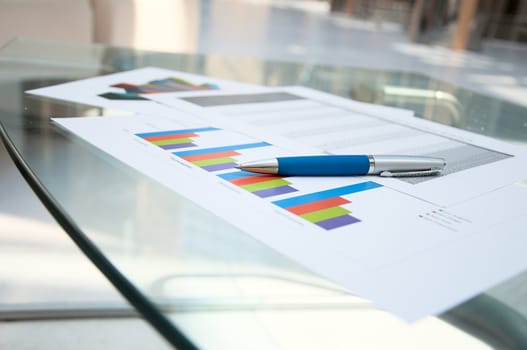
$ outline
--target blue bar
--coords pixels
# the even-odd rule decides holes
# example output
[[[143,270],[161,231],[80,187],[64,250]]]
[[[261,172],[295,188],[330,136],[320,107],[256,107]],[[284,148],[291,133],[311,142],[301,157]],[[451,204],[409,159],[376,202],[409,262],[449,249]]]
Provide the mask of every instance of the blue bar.
[[[240,171],[231,172],[227,173],[219,174],[217,176],[227,181],[233,180],[235,179],[247,177],[252,176],[257,176],[257,174],[250,172],[239,170]]]
[[[237,150],[262,147],[269,146],[271,145],[265,142],[259,142],[257,143],[244,144],[236,145],[219,147],[203,149],[189,151],[179,152],[174,152],[174,154],[180,157],[213,153],[226,151]]]
[[[298,205],[309,203],[317,201],[336,197],[364,191],[380,187],[383,185],[373,182],[369,181],[356,184],[313,193],[300,196],[272,202],[276,205],[284,209]]]
[[[206,127],[202,128],[187,129],[179,130],[174,130],[155,132],[139,133],[134,135],[144,138],[147,137],[157,136],[172,135],[191,133],[196,132],[202,132],[220,130],[222,129],[220,129],[212,127]]]

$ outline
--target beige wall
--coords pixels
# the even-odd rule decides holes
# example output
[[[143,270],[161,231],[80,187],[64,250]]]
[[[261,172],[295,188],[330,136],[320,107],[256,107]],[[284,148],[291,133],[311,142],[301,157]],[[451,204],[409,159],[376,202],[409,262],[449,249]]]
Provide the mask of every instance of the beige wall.
[[[93,34],[92,13],[90,0],[0,0],[0,46],[2,46],[10,40],[16,37],[27,37],[41,39],[52,39],[82,42],[91,42],[93,39]]]
[[[196,52],[198,42],[200,9],[199,1],[191,0],[0,0],[0,46],[17,37],[85,42],[95,42],[113,45],[160,51],[185,52]]]

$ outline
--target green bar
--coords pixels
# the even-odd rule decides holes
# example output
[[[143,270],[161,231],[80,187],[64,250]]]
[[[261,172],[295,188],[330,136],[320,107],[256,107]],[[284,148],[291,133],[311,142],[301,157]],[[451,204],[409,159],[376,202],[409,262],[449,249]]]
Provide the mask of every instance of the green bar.
[[[352,212],[342,207],[333,207],[312,212],[301,215],[300,216],[305,219],[309,221],[314,223],[325,220],[345,215]]]
[[[240,186],[242,188],[250,192],[254,192],[256,191],[274,188],[290,185],[291,183],[283,179],[276,179],[274,180],[264,181],[262,182],[244,185]]]
[[[204,167],[204,166],[221,164],[230,163],[234,163],[237,161],[233,158],[228,157],[225,157],[221,158],[217,158],[209,159],[194,161],[192,163],[200,167]]]
[[[150,141],[155,145],[159,146],[168,145],[178,144],[187,143],[191,143],[193,140],[189,138],[177,138],[173,139],[168,139],[164,140]]]
[[[150,84],[143,84],[145,85],[140,85],[143,87],[155,89],[165,90],[169,91],[173,90],[169,87],[163,86],[162,85]]]

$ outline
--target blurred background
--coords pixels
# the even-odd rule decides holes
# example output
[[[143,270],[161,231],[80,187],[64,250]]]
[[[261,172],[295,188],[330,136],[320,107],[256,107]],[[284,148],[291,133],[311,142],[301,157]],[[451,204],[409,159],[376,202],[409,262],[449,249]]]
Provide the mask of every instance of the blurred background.
[[[333,64],[423,73],[455,84],[522,104],[526,104],[523,89],[527,83],[526,59],[527,55],[527,0],[268,0],[0,0],[0,46],[17,37],[37,38],[102,44],[168,52],[207,53],[220,53],[307,63]]]
[[[185,53],[224,54],[312,64],[327,64],[423,74],[461,87],[527,107],[527,0],[236,0],[0,0],[0,47],[17,38],[43,39],[81,43],[98,43],[144,50]],[[57,226],[11,164],[4,148],[0,146],[0,313],[0,349],[55,349],[60,348],[91,349],[96,346],[103,349],[169,348],[146,323],[137,318],[124,300]],[[98,308],[108,313],[106,320],[94,320],[89,314]],[[51,312],[55,322],[41,322]],[[72,320],[71,315],[87,315]]]
[[[488,40],[499,40],[511,43],[524,43],[527,39],[527,7],[525,1],[515,0],[311,0],[89,0],[0,0],[0,46],[17,36],[86,42],[94,42],[122,46],[165,51],[190,52],[217,49],[210,41],[225,39],[246,38],[258,34],[263,38],[267,36],[277,13],[283,10],[290,10],[312,21],[331,14],[344,18],[355,19],[348,31],[350,35],[366,30],[390,31],[411,42],[450,47],[456,50],[482,51]],[[250,21],[252,33],[239,33],[240,25]],[[243,53],[241,42],[232,42],[231,50]],[[282,18],[292,24],[301,24],[293,18]],[[208,32],[211,28],[220,29],[214,36]],[[314,29],[298,27],[296,31],[308,29]],[[223,21],[224,26],[217,26]]]

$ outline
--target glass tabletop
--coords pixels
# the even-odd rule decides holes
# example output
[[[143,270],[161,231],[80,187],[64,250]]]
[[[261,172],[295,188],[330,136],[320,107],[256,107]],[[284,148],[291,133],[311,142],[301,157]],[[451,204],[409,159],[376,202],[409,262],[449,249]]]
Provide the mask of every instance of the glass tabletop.
[[[472,299],[437,317],[430,317],[414,324],[407,324],[370,303],[315,275],[187,199],[166,189],[160,184],[50,123],[50,117],[61,116],[75,117],[119,115],[125,112],[24,94],[25,90],[146,66],[154,66],[266,86],[301,85],[362,101],[412,109],[419,117],[516,143],[527,143],[526,107],[464,89],[423,75],[406,72],[374,70],[347,66],[312,65],[219,55],[178,54],[140,51],[96,45],[85,45],[18,39],[0,50],[0,120],[11,145],[32,171],[42,190],[53,199],[46,204],[51,209],[56,203],[73,225],[68,232],[73,240],[116,287],[171,344],[180,348],[238,349],[391,347],[420,348],[527,348],[526,274],[521,275]]]

